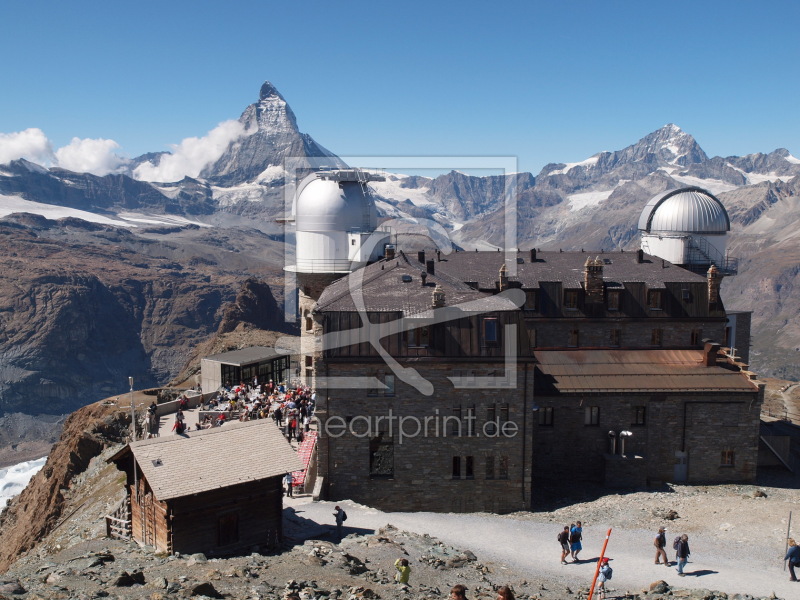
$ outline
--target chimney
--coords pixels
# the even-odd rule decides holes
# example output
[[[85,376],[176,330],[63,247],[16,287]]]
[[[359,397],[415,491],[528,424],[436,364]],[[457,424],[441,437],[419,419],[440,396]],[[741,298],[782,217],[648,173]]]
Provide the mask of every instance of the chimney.
[[[432,293],[432,307],[436,308],[445,307],[445,293],[438,283]]]
[[[418,260],[419,262],[424,264],[425,262],[425,251],[423,250],[418,252]]]
[[[437,262],[440,262],[441,260],[441,250],[437,249],[436,252]]]
[[[713,342],[706,342],[704,346],[704,365],[707,367],[715,366],[717,361],[717,354],[720,348],[720,344]]]
[[[602,303],[604,299],[603,266],[603,262],[597,256],[594,260],[589,257],[585,262],[584,267],[584,288],[586,295],[586,303]]]
[[[388,243],[385,247],[384,253],[384,257],[386,260],[390,260],[394,259],[395,255],[395,246]]]
[[[435,262],[432,260],[428,260],[426,263],[426,267],[427,273],[431,274],[431,275],[435,274]]]
[[[505,264],[503,264],[500,269],[499,274],[499,289],[501,292],[507,289],[508,285],[507,268]]]
[[[532,248],[530,251],[530,262],[536,262],[537,258],[537,252],[535,248]]]
[[[420,273],[421,281],[421,285],[424,286],[426,285],[427,273],[428,272],[422,271]]]
[[[708,300],[709,305],[715,305],[719,300],[719,294],[722,277],[718,275],[718,270],[715,265],[712,264],[709,268],[707,272]]]
[[[644,252],[642,249],[638,249],[640,250],[637,250],[636,258],[636,262],[640,264],[644,262]]]

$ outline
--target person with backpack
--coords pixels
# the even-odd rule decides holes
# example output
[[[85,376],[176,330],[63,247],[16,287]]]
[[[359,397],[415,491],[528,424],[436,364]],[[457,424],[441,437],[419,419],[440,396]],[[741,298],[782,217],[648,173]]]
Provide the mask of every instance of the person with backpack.
[[[675,540],[673,546],[676,550],[676,555],[678,567],[677,566],[678,575],[684,578],[685,574],[683,570],[688,561],[688,557],[690,556],[690,551],[688,541],[688,535],[684,534]]]
[[[663,564],[669,567],[670,563],[665,550],[666,544],[666,530],[663,526],[659,528],[654,540],[654,545],[656,549],[655,560],[655,564],[662,564],[659,560],[663,558]]]
[[[606,596],[606,591],[605,582],[611,580],[613,573],[613,569],[609,565],[609,558],[605,557],[601,560],[601,565],[598,576],[598,596],[600,600],[604,600]]]
[[[347,519],[347,515],[345,511],[341,507],[337,505],[333,514],[335,518],[338,539],[340,543],[343,538],[343,522]]]
[[[790,581],[798,581],[794,568],[800,566],[800,548],[794,539],[790,538],[788,540],[788,549],[784,560],[788,562],[788,566],[790,574]]]
[[[566,565],[567,563],[565,559],[568,554],[570,554],[570,545],[569,541],[570,533],[570,527],[565,525],[562,531],[558,534],[557,539],[561,546],[561,564]]]
[[[577,521],[570,531],[570,539],[569,537],[570,544],[571,556],[574,562],[578,562],[578,553],[582,550],[582,546],[581,542],[582,538],[582,525],[581,521]]]

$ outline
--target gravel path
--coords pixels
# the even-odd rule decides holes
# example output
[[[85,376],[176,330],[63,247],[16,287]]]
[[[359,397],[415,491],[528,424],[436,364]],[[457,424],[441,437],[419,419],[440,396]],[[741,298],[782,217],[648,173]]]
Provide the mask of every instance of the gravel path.
[[[605,535],[611,525],[600,520],[589,522],[581,518],[582,512],[575,513],[584,523],[584,549],[577,564],[560,565],[560,548],[555,538],[563,525],[551,517],[556,513],[522,513],[520,517],[481,514],[390,513],[344,501],[339,503],[349,515],[345,530],[376,529],[390,523],[399,529],[435,536],[447,544],[472,550],[481,561],[494,563],[501,569],[508,568],[510,578],[534,580],[544,578],[576,589],[590,584]],[[639,527],[632,518],[630,527],[614,524],[606,553],[614,570],[612,589],[634,592],[649,588],[650,583],[662,579],[676,587],[719,590],[730,594],[743,593],[764,597],[773,593],[782,598],[800,598],[800,584],[788,582],[788,572],[783,572],[783,540],[729,539],[730,527],[720,535],[710,527],[695,534],[692,527],[689,531],[692,553],[685,577],[679,577],[675,568],[654,565],[652,539],[656,530]],[[286,500],[300,515],[319,524],[332,524],[333,502],[313,502],[307,497]],[[627,499],[631,509],[641,511],[635,499]],[[677,532],[668,530],[668,547]],[[674,560],[674,552],[669,548],[668,556]]]

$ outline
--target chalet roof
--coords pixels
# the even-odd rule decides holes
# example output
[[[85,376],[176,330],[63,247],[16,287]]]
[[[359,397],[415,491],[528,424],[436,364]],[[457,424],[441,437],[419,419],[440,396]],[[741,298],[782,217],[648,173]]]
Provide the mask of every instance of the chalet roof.
[[[219,428],[189,432],[184,436],[172,435],[134,442],[110,458],[109,462],[116,462],[131,452],[158,500],[167,500],[276,476],[281,476],[288,472],[303,469],[302,463],[271,419],[237,423],[227,423]]]
[[[568,393],[617,392],[635,393],[640,392],[754,392],[758,387],[737,369],[729,369],[722,366],[704,366],[704,351],[699,350],[570,350],[566,351],[534,351],[538,363],[537,368],[558,392]]]
[[[203,359],[236,366],[242,366],[276,358],[285,354],[271,347],[254,346],[209,356]]]
[[[527,289],[537,289],[544,282],[561,282],[564,289],[579,289],[583,287],[584,265],[587,259],[598,257],[603,263],[603,278],[607,288],[622,288],[627,283],[642,283],[652,289],[664,288],[670,282],[705,282],[704,277],[656,257],[645,255],[643,262],[637,262],[637,252],[586,253],[582,252],[537,252],[536,260],[532,262],[530,250],[511,253],[486,251],[478,252],[455,252],[438,257],[431,251],[426,254],[426,260],[433,260],[434,274],[426,274],[426,286],[422,285],[421,273],[426,271],[426,265],[419,261],[416,253],[410,254],[399,253],[395,258],[374,263],[338,280],[326,288],[317,304],[317,310],[324,312],[357,310],[353,297],[363,296],[364,308],[368,311],[402,311],[408,314],[430,309],[432,290],[437,283],[445,291],[447,306],[491,296],[498,282],[500,269],[505,263],[511,284]]]

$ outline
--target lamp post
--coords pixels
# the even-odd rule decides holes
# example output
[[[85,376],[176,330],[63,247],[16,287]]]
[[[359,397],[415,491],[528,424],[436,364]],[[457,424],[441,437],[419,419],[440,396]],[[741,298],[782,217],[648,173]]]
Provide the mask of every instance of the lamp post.
[[[130,398],[131,422],[131,441],[136,441],[136,432],[135,411],[133,397],[133,388],[134,382],[133,377],[129,377],[130,394]]]

